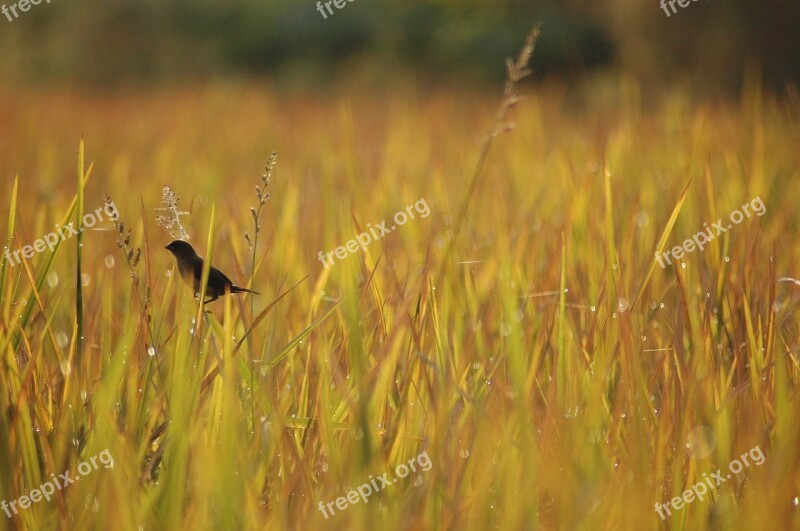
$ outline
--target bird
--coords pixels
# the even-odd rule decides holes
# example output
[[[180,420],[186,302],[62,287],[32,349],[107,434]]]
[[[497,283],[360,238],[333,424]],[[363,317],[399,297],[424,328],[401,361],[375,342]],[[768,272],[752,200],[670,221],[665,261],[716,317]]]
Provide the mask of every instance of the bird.
[[[169,251],[175,256],[180,274],[183,280],[192,287],[197,297],[200,292],[200,284],[202,276],[204,261],[189,243],[181,240],[175,240],[164,248]],[[259,292],[237,286],[224,274],[214,267],[210,266],[205,294],[212,298],[205,301],[204,305],[216,300],[221,296],[228,294],[245,292],[259,295]]]

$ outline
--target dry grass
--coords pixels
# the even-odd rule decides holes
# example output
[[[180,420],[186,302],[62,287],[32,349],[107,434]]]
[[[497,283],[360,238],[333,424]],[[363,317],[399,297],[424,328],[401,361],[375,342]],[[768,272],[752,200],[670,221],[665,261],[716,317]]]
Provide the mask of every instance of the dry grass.
[[[800,529],[797,315],[800,288],[776,279],[799,276],[798,207],[790,184],[800,178],[797,109],[780,104],[751,85],[740,104],[689,105],[683,93],[666,94],[654,110],[640,105],[635,87],[622,83],[585,100],[582,111],[557,87],[531,93],[515,112],[515,131],[495,139],[441,279],[437,278],[495,109],[496,96],[450,92],[280,97],[263,86],[223,85],[101,99],[68,92],[8,93],[1,100],[0,167],[4,234],[10,232],[12,250],[32,242],[79,208],[75,148],[82,133],[86,143],[84,209],[91,212],[111,195],[131,236],[127,248],[142,250],[134,281],[110,221],[84,232],[80,269],[86,280],[77,291],[77,238],[1,272],[0,347],[3,363],[0,432],[0,498],[11,500],[108,447],[116,467],[95,471],[56,496],[1,522],[19,529],[634,529]],[[238,284],[262,291],[253,303],[241,296],[218,301],[203,319],[189,289],[175,281],[172,256],[161,248],[171,239],[154,221],[165,182],[182,196],[183,224],[197,247]],[[746,220],[677,267],[653,268],[653,254],[663,233],[669,248],[758,195],[765,201],[767,215]],[[653,509],[757,444],[767,460],[721,486],[710,500],[696,501],[663,523]],[[423,196],[432,211],[326,270],[316,258]],[[326,520],[316,507],[426,451],[434,467],[409,477]],[[243,234],[253,231],[254,187],[270,151],[278,151],[254,260]],[[80,321],[84,333],[83,353],[76,335]],[[77,292],[82,297],[82,319],[76,315]]]

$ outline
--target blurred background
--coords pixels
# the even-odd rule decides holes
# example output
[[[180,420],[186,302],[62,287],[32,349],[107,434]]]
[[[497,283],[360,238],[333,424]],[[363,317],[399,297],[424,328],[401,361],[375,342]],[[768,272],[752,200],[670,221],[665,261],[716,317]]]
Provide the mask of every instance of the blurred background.
[[[420,81],[486,84],[503,80],[503,58],[515,53],[532,23],[541,20],[543,32],[533,60],[536,78],[563,80],[571,84],[597,74],[620,72],[640,81],[645,93],[658,92],[663,86],[679,84],[699,95],[736,94],[741,88],[746,70],[760,74],[765,86],[781,92],[800,78],[800,6],[796,0],[695,0],[668,18],[656,0],[618,0],[596,1],[564,0],[439,0],[353,0],[324,20],[313,0],[168,0],[88,0],[78,3],[56,0],[33,7],[13,22],[0,16],[0,73],[7,84],[65,84],[112,88],[132,84],[169,84],[208,79],[257,76],[288,88],[325,88],[331,81],[382,87],[410,77]]]

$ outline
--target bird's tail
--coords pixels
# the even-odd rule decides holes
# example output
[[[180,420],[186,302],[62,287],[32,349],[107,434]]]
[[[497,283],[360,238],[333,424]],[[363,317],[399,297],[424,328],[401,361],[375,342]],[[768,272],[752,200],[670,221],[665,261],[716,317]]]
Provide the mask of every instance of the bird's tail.
[[[231,293],[238,293],[245,292],[260,295],[260,293],[252,290],[233,285],[231,288]]]

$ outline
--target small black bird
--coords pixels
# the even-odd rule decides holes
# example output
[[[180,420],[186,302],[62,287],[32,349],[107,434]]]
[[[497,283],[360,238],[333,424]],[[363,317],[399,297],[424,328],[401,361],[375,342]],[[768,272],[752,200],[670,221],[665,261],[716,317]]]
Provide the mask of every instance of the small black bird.
[[[200,284],[204,263],[203,259],[198,255],[190,244],[181,240],[175,240],[165,247],[175,256],[180,274],[184,281],[192,287],[197,296],[200,292]],[[245,292],[256,294],[260,293],[234,285],[230,279],[211,265],[205,294],[212,298],[205,300],[204,304],[212,302],[225,294]]]

